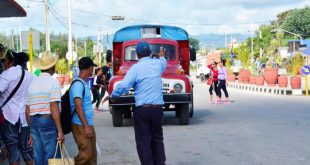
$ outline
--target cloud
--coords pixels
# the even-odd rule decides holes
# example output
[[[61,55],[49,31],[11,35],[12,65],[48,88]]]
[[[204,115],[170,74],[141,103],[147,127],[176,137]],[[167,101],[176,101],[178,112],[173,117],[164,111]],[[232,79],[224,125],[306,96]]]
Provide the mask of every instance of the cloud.
[[[190,1],[186,0],[164,0],[166,1],[152,0],[145,1],[137,0],[119,0],[115,1],[107,0],[72,0],[72,26],[73,34],[80,36],[96,35],[99,27],[104,29],[100,32],[104,34],[108,33],[110,34],[125,26],[136,24],[168,24],[183,27],[192,35],[208,33],[216,33],[220,34],[227,33],[240,33],[247,34],[249,30],[256,29],[259,24],[266,24],[270,21],[276,19],[276,15],[287,10],[295,8],[301,8],[310,5],[310,0],[280,0],[282,1],[271,0],[207,0],[209,1],[201,0]],[[22,18],[22,30],[28,30],[31,26],[43,32],[45,27],[44,21],[45,17],[44,12],[44,4],[40,2],[25,0],[17,0],[26,10],[28,15],[27,18]],[[68,19],[67,1],[57,0],[50,0],[50,6],[51,10],[50,17],[50,30],[54,32],[60,32],[67,33]],[[7,24],[1,24],[0,28],[6,30],[15,29],[19,26],[16,26],[18,19],[14,18],[2,19]],[[110,16],[124,16],[126,20],[120,21],[113,21]]]

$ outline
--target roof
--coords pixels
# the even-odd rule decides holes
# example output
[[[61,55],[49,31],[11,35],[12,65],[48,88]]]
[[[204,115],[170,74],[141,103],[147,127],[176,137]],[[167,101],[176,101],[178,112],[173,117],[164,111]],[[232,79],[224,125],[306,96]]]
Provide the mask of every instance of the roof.
[[[16,1],[12,0],[0,0],[0,18],[9,17],[25,17],[27,15],[26,12]]]
[[[306,45],[306,47],[304,51],[302,52],[303,56],[309,56],[310,54],[310,40],[308,39],[304,40],[289,40],[288,43],[293,42],[298,42],[302,41],[302,44]]]
[[[135,25],[133,26],[128,26],[121,29],[117,31],[114,35],[113,43],[114,42],[122,42],[132,40],[137,40],[142,39],[142,29],[145,28],[160,28],[160,37],[157,38],[176,40],[188,40],[188,34],[184,29],[177,27],[173,26],[159,25]]]
[[[298,42],[302,41],[302,43],[307,45],[308,48],[310,45],[310,40],[308,39],[305,40],[289,40],[288,43],[291,42]]]

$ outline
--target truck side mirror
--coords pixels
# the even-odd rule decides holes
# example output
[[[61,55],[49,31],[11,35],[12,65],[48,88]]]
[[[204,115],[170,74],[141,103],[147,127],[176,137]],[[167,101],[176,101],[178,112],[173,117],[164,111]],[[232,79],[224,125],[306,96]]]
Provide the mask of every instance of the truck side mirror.
[[[112,62],[112,51],[111,50],[107,50],[106,55],[106,61],[108,62]]]
[[[196,50],[194,48],[190,48],[190,60],[192,61],[196,61]]]

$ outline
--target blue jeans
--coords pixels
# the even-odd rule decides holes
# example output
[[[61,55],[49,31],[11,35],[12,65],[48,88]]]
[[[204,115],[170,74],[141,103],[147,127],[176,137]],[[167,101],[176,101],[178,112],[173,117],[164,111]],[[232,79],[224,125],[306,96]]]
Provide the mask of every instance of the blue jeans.
[[[33,146],[35,159],[35,164],[38,165],[47,165],[48,163],[48,159],[53,158],[54,158],[55,151],[57,142],[57,130],[53,120],[51,116],[49,115],[50,116],[34,115],[36,116],[31,116],[31,121],[30,126],[31,134],[33,142]],[[56,157],[59,158],[59,151]]]
[[[19,152],[19,150],[25,162],[26,161],[31,161],[33,158],[33,150],[31,146],[29,145],[28,141],[30,133],[28,125],[27,127],[22,127],[22,123],[18,122],[14,125],[9,122],[10,121],[5,120],[5,122],[1,124],[0,123],[1,129],[2,137],[8,151],[9,163],[13,163],[18,162],[20,161]]]

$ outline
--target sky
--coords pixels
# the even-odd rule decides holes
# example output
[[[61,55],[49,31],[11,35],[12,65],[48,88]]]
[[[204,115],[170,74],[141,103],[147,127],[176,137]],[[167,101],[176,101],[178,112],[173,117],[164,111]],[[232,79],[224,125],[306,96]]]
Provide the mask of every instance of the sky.
[[[224,34],[235,33],[248,34],[256,29],[263,24],[269,24],[270,20],[275,20],[277,14],[292,9],[310,6],[310,0],[72,0],[72,34],[79,37],[94,36],[100,34],[112,34],[119,29],[128,25],[145,24],[158,24],[178,26],[184,28],[190,35],[209,34],[207,33]],[[27,11],[27,17],[20,18],[20,27],[21,31],[28,31],[30,26],[43,32],[45,28],[44,0],[15,0]],[[49,0],[49,28],[52,33],[68,33],[68,0]],[[9,34],[12,30],[17,34],[19,30],[19,18],[0,18],[0,31]],[[120,20],[116,21],[111,19],[111,16],[124,16],[125,20]]]

